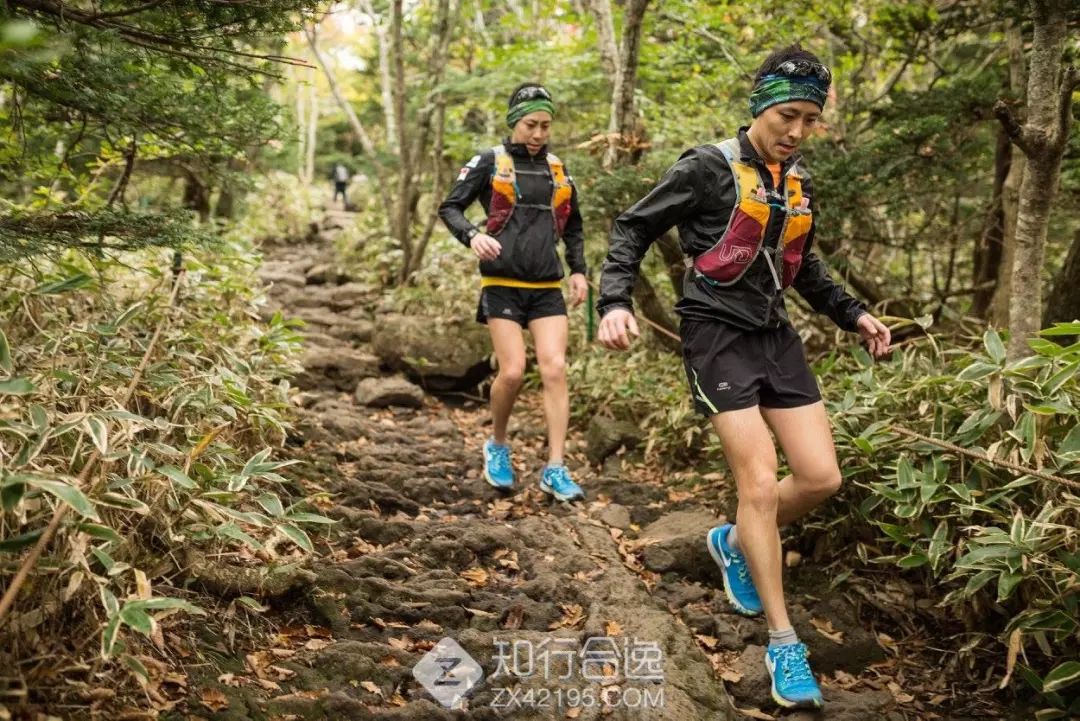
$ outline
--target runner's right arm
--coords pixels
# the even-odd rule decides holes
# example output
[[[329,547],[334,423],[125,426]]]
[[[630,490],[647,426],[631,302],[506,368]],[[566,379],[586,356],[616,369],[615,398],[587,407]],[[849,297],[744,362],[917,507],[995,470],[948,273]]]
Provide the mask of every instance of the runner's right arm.
[[[616,219],[611,235],[609,252],[603,266],[600,287],[600,296],[597,307],[601,316],[613,309],[620,308],[632,312],[632,292],[640,265],[651,244],[662,234],[694,212],[699,202],[702,185],[702,174],[700,156],[696,150],[689,150],[668,170],[660,181],[649,193]]]
[[[494,166],[494,152],[486,151],[473,157],[461,170],[456,181],[438,210],[439,216],[453,236],[468,248],[470,243],[474,235],[485,232],[466,219],[465,212],[471,204],[479,198],[485,189],[489,189]]]

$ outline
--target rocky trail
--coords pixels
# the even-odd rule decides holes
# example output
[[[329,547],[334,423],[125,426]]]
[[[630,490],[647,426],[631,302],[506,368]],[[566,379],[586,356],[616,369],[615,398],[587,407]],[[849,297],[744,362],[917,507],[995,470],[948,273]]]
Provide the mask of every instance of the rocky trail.
[[[634,430],[600,425],[572,430],[567,463],[589,494],[585,503],[550,504],[534,486],[542,460],[544,429],[537,393],[524,393],[512,425],[518,486],[514,495],[500,495],[479,477],[480,446],[486,436],[487,410],[482,402],[444,402],[416,385],[445,390],[476,384],[490,369],[482,341],[447,346],[423,363],[414,356],[405,333],[411,320],[388,313],[377,293],[338,270],[330,240],[344,217],[330,213],[309,243],[269,246],[261,276],[270,288],[271,308],[308,323],[296,433],[289,446],[303,463],[289,470],[308,493],[319,493],[321,511],[339,522],[316,540],[317,557],[289,580],[290,591],[266,601],[271,608],[254,622],[265,624],[264,645],[240,650],[207,633],[199,663],[191,663],[187,710],[164,718],[222,721],[360,719],[435,721],[442,719],[663,719],[667,721],[788,718],[877,719],[950,718],[928,707],[920,714],[895,680],[902,661],[887,637],[872,632],[858,594],[829,591],[829,578],[809,563],[790,568],[795,627],[811,649],[828,704],[826,713],[781,713],[771,701],[764,665],[765,624],[730,613],[714,564],[704,548],[703,535],[721,518],[715,484],[687,488],[639,474],[629,481]],[[414,678],[413,670],[442,639],[453,639],[482,669],[483,677],[452,711]],[[438,694],[464,676],[437,670],[453,663],[427,660]],[[433,656],[454,657],[443,644]]]

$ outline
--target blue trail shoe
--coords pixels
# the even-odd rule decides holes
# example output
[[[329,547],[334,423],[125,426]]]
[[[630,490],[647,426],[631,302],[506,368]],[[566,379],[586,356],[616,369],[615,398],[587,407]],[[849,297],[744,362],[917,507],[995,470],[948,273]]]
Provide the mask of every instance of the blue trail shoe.
[[[742,553],[733,550],[728,544],[728,537],[734,525],[726,524],[710,530],[707,535],[706,542],[710,554],[722,571],[724,589],[729,602],[738,613],[748,616],[756,616],[761,614],[763,610],[760,598],[753,583],[745,557]]]
[[[823,700],[821,692],[808,663],[808,649],[802,642],[769,648],[766,654],[765,663],[772,681],[772,696],[776,703],[785,708],[823,708]]]
[[[495,443],[493,439],[488,439],[484,444],[484,477],[489,484],[497,489],[505,491],[513,489],[514,477],[511,463],[509,446]]]
[[[571,478],[565,466],[560,465],[554,466],[548,465],[543,468],[539,485],[541,491],[552,496],[559,501],[570,501],[584,497],[584,492]]]

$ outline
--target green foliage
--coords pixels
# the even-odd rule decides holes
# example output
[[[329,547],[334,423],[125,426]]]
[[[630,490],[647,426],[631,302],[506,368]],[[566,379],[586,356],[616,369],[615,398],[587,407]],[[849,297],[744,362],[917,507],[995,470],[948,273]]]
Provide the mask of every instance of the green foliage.
[[[104,611],[103,655],[124,654],[123,628],[150,634],[156,612],[171,609],[200,613],[183,599],[150,594],[162,548],[232,549],[253,559],[255,550],[279,564],[314,550],[308,529],[330,522],[311,507],[280,472],[290,464],[271,457],[288,430],[287,376],[296,371],[299,337],[295,325],[276,315],[266,324],[254,320],[261,292],[249,282],[260,258],[249,243],[227,236],[211,254],[189,256],[179,302],[171,309],[166,302],[172,281],[169,258],[153,252],[125,253],[122,262],[94,262],[73,253],[57,263],[40,263],[34,273],[8,271],[0,301],[4,322],[0,337],[0,553],[11,554],[36,541],[58,503],[71,507],[58,539],[41,563],[64,582],[66,603],[84,607],[99,598]],[[119,404],[153,333],[160,330],[160,340],[128,406]],[[55,584],[29,584],[16,608],[46,606]],[[94,450],[102,462],[83,485],[76,479]],[[92,621],[95,613],[73,614]]]
[[[853,518],[878,527],[883,535],[878,543],[857,542],[858,556],[866,562],[919,570],[946,615],[962,620],[976,639],[1005,641],[1016,630],[1035,647],[1026,652],[1033,679],[1050,671],[1062,658],[1080,655],[1077,618],[1080,607],[1080,533],[1080,436],[1077,420],[1080,397],[1080,344],[1062,346],[1051,339],[1080,331],[1076,323],[1049,328],[1033,345],[1035,356],[1006,365],[1003,342],[995,331],[987,331],[978,350],[951,348],[926,353],[937,345],[906,351],[887,365],[874,367],[864,353],[827,359],[823,378],[848,487],[846,501],[828,506],[836,516],[830,525],[841,528]],[[994,460],[981,460],[913,439],[895,430],[903,427]],[[993,461],[1037,469],[1066,479],[1066,485],[1013,471]],[[1061,697],[1042,689],[1050,703],[1064,703]],[[1060,670],[1062,685],[1070,675]]]

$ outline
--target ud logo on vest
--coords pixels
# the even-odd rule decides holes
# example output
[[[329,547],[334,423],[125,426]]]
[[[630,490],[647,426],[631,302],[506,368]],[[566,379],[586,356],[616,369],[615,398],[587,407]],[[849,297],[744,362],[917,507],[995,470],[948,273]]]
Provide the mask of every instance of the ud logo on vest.
[[[417,664],[412,671],[414,678],[430,693],[432,697],[446,708],[450,709],[460,707],[466,694],[480,682],[483,676],[482,668],[456,641],[447,637],[438,642]]]

